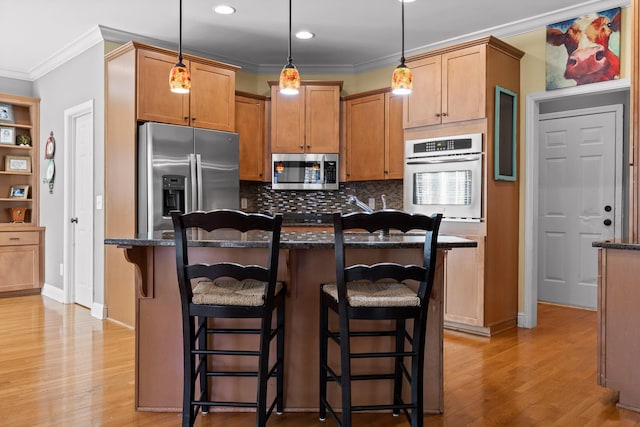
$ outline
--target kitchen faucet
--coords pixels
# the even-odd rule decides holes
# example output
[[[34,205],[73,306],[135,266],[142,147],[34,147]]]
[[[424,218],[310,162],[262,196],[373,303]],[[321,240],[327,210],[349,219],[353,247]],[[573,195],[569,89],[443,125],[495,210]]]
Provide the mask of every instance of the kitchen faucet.
[[[350,195],[348,198],[347,203],[352,204],[358,207],[364,211],[369,213],[373,213],[373,209],[369,206],[361,201],[354,195]],[[381,229],[379,235],[380,239],[389,235],[389,229]],[[383,206],[383,210],[386,209],[386,195],[381,196]]]
[[[371,208],[366,204],[359,200],[356,196],[352,195],[351,194],[348,198],[347,203],[354,205],[366,212],[371,213],[373,212],[373,209]]]

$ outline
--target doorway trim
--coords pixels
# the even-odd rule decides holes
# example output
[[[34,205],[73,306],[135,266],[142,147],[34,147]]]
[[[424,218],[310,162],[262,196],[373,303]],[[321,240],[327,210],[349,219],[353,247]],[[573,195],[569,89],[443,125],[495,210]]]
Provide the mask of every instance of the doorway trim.
[[[532,328],[537,325],[537,279],[538,261],[537,257],[538,245],[537,239],[538,225],[537,219],[539,190],[538,188],[539,168],[537,151],[538,147],[537,141],[539,134],[539,111],[540,103],[567,97],[624,91],[630,90],[630,80],[626,78],[599,83],[572,87],[547,92],[527,93],[525,109],[526,114],[525,123],[525,186],[524,209],[524,284],[523,289],[524,313],[518,315],[518,327]]]
[[[94,99],[85,102],[64,110],[64,163],[65,167],[61,169],[64,182],[63,249],[63,259],[64,271],[63,284],[64,304],[75,304],[74,285],[71,280],[73,268],[73,254],[71,236],[73,232],[70,223],[72,204],[74,197],[70,169],[74,162],[72,156],[75,151],[76,142],[74,136],[74,129],[77,118],[89,114],[92,118],[92,131],[91,152],[95,144],[94,124]],[[95,317],[101,318],[100,308],[95,307],[94,296],[92,292],[92,299],[91,314]],[[95,273],[94,264],[94,246],[90,248],[91,253],[89,258],[91,261],[89,268],[93,278]],[[90,181],[89,187],[93,189],[94,185],[93,168],[91,164],[91,176],[82,178]],[[93,201],[93,193],[89,196]],[[93,214],[90,221],[93,223]],[[92,229],[96,228],[92,225]]]

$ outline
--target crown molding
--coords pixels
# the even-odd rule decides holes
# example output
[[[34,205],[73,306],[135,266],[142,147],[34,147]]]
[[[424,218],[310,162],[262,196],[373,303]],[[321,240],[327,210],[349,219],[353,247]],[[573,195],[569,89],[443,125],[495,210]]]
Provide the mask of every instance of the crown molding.
[[[631,0],[589,0],[581,4],[494,27],[425,45],[406,51],[404,56],[408,56],[491,35],[500,38],[513,36],[545,27],[550,24],[594,12],[619,7],[628,7]],[[79,37],[59,50],[33,69],[25,72],[18,70],[0,67],[0,77],[32,81],[38,79],[102,41],[110,41],[118,43],[125,43],[132,40],[142,43],[170,49],[176,48],[173,43],[99,25]],[[297,64],[298,68],[306,74],[357,74],[398,64],[399,53],[391,55],[356,64],[327,65],[317,64]],[[185,53],[231,64],[241,67],[245,71],[257,74],[276,74],[281,71],[283,64],[253,64],[238,59],[212,53],[185,49]]]

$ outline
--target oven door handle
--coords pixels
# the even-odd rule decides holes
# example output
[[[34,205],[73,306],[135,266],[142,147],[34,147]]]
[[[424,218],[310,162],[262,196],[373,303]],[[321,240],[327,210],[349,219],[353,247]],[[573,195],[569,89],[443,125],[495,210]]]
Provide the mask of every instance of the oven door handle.
[[[470,156],[460,156],[441,158],[423,159],[417,160],[411,161],[413,160],[407,160],[406,163],[408,165],[435,164],[450,163],[467,162],[472,161],[476,161],[481,159],[481,155],[472,155]]]

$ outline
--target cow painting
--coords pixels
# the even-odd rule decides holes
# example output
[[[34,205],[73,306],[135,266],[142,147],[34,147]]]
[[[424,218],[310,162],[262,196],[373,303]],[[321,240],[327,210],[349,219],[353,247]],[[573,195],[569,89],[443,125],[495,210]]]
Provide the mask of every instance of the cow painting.
[[[549,25],[546,34],[547,47],[546,52],[546,90],[605,81],[620,78],[620,8],[612,9]]]

